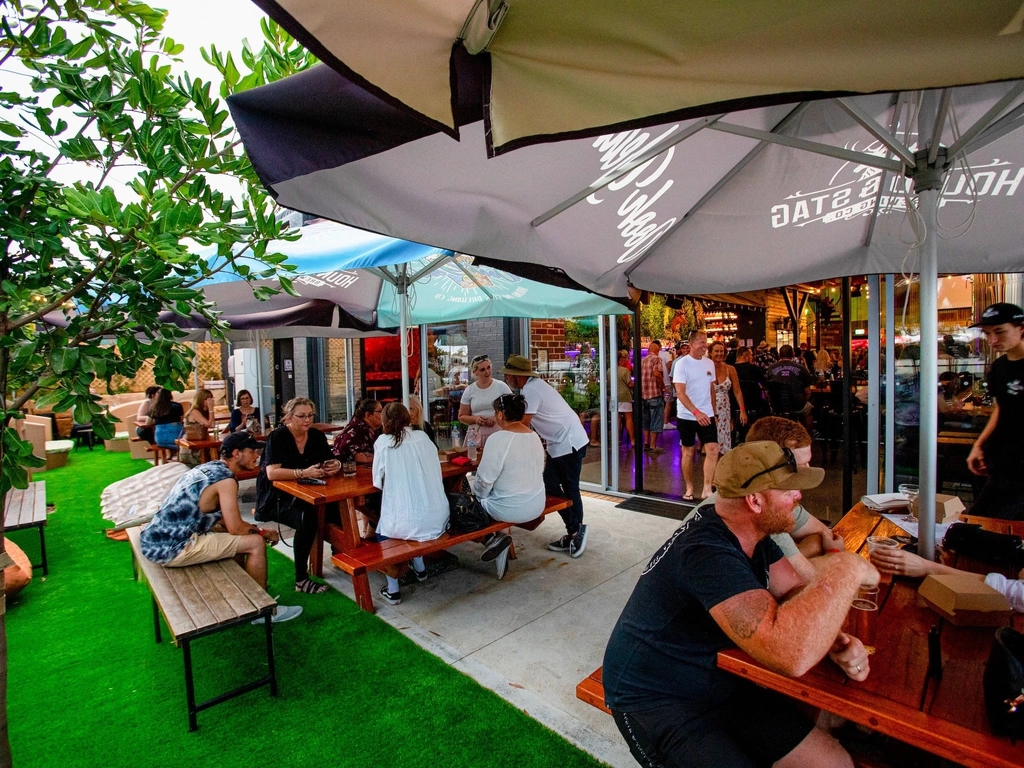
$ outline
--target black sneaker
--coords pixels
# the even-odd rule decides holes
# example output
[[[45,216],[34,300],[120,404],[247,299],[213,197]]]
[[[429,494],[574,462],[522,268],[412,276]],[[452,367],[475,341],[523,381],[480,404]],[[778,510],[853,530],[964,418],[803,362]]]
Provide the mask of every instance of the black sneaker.
[[[548,544],[547,547],[550,551],[566,552],[570,550],[571,537],[567,534],[559,539]]]
[[[502,553],[507,551],[513,541],[510,535],[502,533],[503,534],[495,534],[488,542],[480,559],[484,562],[490,562],[496,559]]]
[[[578,558],[584,553],[587,541],[588,529],[588,525],[582,525],[575,536],[573,536],[569,544],[569,553],[572,558]]]
[[[392,593],[388,592],[387,585],[384,585],[379,592],[380,597],[387,603],[393,606],[398,606],[401,602],[400,593]]]
[[[413,568],[416,580],[421,583],[425,582],[428,578],[428,573],[425,568],[422,572],[418,571]]]

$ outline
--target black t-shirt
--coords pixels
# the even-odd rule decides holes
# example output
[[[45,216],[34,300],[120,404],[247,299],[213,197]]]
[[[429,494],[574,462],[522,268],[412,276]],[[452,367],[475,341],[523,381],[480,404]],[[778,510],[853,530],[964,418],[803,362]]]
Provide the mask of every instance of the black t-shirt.
[[[804,406],[806,401],[805,389],[813,383],[814,379],[804,365],[795,359],[788,358],[779,360],[770,367],[766,373],[773,407],[778,413],[790,413],[801,410]]]
[[[169,424],[182,422],[184,415],[184,410],[182,405],[173,401],[170,404],[170,409],[169,413],[162,416],[153,416],[154,425]]]
[[[335,458],[330,448],[325,433],[311,427],[308,434],[304,452],[299,452],[292,434],[284,424],[269,433],[260,461],[260,471],[257,477],[257,509],[262,515],[263,511],[276,508],[277,491],[267,476],[266,469],[267,465],[276,464],[286,469],[303,469]]]
[[[987,377],[988,391],[998,404],[998,417],[995,430],[985,445],[986,463],[990,463],[990,457],[1001,465],[1005,462],[1013,462],[1019,466],[1024,456],[1021,445],[1022,437],[1024,433],[1024,359],[1011,361],[1004,354],[993,362]]]
[[[761,367],[753,363],[738,362],[735,366],[746,409],[750,412],[765,411],[767,405],[765,392],[766,380],[764,372]]]
[[[613,630],[604,656],[603,681],[607,705],[616,711],[633,712],[671,704],[679,705],[682,712],[699,713],[720,703],[734,691],[739,679],[716,668],[716,652],[734,645],[710,615],[709,610],[725,600],[748,591],[767,588],[769,567],[784,556],[769,536],[757,543],[752,559],[746,556],[737,539],[713,509],[699,511],[664,544],[646,567]]]

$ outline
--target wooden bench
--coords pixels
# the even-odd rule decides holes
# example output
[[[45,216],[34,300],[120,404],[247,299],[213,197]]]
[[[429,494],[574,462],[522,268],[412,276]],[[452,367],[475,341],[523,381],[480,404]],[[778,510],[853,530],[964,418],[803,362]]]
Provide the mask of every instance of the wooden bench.
[[[605,704],[605,700],[602,677],[602,669],[604,668],[600,667],[592,673],[578,684],[576,688],[576,694],[577,698],[609,714],[612,714]]]
[[[133,555],[133,569],[137,580],[141,569],[152,594],[156,643],[162,642],[160,620],[161,614],[177,645],[183,649],[185,665],[185,684],[190,732],[196,730],[198,712],[265,685],[269,685],[272,697],[277,695],[271,615],[277,603],[232,558],[179,568],[167,568],[143,558],[140,547],[140,526],[127,529]],[[268,672],[265,676],[203,702],[196,703],[190,645],[193,640],[235,626],[246,624],[260,617],[264,618]]]
[[[46,552],[44,528],[47,524],[45,481],[34,481],[25,489],[12,489],[8,491],[4,505],[4,528],[6,532],[34,527],[38,528],[39,533],[41,560],[41,564],[33,564],[32,568],[41,568],[44,576],[48,575],[48,564]]]
[[[510,530],[513,524],[496,520],[490,526],[473,532],[460,534],[446,533],[436,539],[423,542],[393,539],[377,543],[368,543],[353,549],[336,554],[331,558],[334,565],[352,576],[356,602],[364,611],[375,612],[367,573],[408,561],[415,557],[431,554],[465,542],[481,540],[491,534]],[[569,508],[572,504],[568,499],[552,496],[548,496],[541,516],[535,520],[518,525],[530,531],[537,527],[547,514]],[[513,547],[508,556],[514,560],[515,555]]]

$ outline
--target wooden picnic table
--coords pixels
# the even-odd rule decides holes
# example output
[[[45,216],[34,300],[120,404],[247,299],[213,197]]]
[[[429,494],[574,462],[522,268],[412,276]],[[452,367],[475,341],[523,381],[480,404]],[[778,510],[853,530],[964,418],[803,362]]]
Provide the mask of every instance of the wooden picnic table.
[[[315,423],[311,427],[327,434],[343,430],[346,425],[339,425],[331,423]]]
[[[864,683],[852,682],[827,658],[801,678],[791,678],[771,671],[737,648],[718,653],[718,667],[744,678],[966,766],[1014,768],[1024,765],[1024,743],[992,735],[983,706],[982,676],[995,633],[992,627],[955,627],[918,601],[917,590],[921,580],[895,577],[890,584],[881,584],[876,653],[870,657],[871,673]],[[858,503],[834,528],[842,536],[847,550],[867,557],[866,538],[872,535],[888,536],[905,533],[894,524]],[[939,627],[942,665],[942,677],[929,676],[928,633],[933,627]],[[1024,524],[976,517],[963,517],[965,521],[979,523],[992,531],[1024,533]],[[960,559],[954,566],[977,572],[998,570]],[[1024,631],[1024,615],[1014,614],[1012,621],[1015,628]]]
[[[332,543],[340,546],[343,551],[359,547],[364,542],[359,535],[356,504],[360,498],[380,491],[373,485],[371,467],[359,465],[355,477],[345,477],[340,474],[325,478],[326,485],[302,485],[296,480],[274,481],[274,487],[311,505],[316,509],[318,519],[317,532],[310,558],[310,568],[313,574],[319,577],[323,577],[323,542],[327,539],[326,506],[331,503],[345,502],[341,510],[342,524],[341,528],[342,540],[332,539]],[[464,476],[475,468],[475,463],[456,465],[449,462],[441,462],[442,478],[448,490],[452,490],[452,484],[460,482]]]
[[[222,439],[210,437],[204,440],[190,440],[182,436],[175,441],[179,448],[190,450],[200,454],[204,462],[218,459]]]
[[[47,524],[47,515],[45,481],[33,481],[24,489],[9,489],[4,501],[4,532],[9,532],[34,527],[39,530],[41,564],[33,564],[32,568],[42,568],[44,576],[48,575],[48,564],[46,552],[44,528]]]

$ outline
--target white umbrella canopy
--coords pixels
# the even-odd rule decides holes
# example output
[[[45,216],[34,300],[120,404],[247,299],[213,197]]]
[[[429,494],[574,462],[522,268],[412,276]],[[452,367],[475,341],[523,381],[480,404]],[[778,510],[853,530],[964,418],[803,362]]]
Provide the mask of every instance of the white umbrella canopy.
[[[231,97],[231,109],[256,170],[281,204],[363,228],[505,262],[527,262],[561,270],[581,286],[607,296],[628,296],[628,285],[661,292],[690,293],[731,292],[840,276],[901,271],[914,237],[904,218],[908,177],[929,164],[928,157],[914,159],[920,145],[928,146],[939,111],[941,144],[955,152],[937,152],[931,164],[945,174],[939,220],[938,269],[950,272],[1019,270],[1024,262],[1024,248],[1016,230],[1024,201],[1024,133],[1023,80],[907,94],[880,94],[777,105],[600,136],[531,146],[491,159],[482,150],[484,124],[480,119],[462,125],[462,141],[425,129],[406,114],[322,66],[280,82]],[[923,143],[917,139],[922,108],[930,115]],[[971,171],[959,168],[965,156]]]
[[[577,3],[541,0],[408,0],[368,3],[351,0],[253,0],[317,56],[350,79],[435,128],[457,136],[460,123],[452,79],[478,78],[486,95],[487,149],[498,153],[531,142],[631,124],[660,114],[668,120],[764,104],[838,93],[869,93],[985,82],[1024,76],[1024,49],[1019,42],[1024,13],[1018,0],[966,3],[959,0],[845,0],[718,0],[592,0]]]

